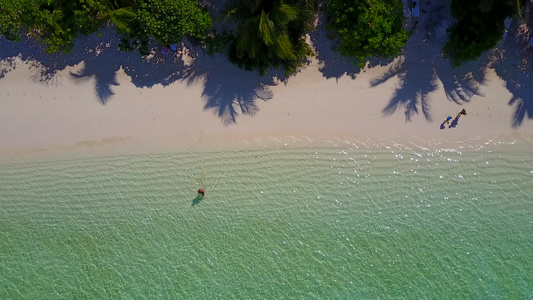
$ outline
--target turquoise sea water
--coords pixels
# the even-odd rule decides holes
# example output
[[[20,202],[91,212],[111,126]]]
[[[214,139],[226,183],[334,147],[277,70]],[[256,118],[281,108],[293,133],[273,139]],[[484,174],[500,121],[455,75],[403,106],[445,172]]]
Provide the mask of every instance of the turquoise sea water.
[[[467,145],[442,143],[426,148],[409,143],[399,144],[391,142],[370,143],[338,140],[321,143],[269,145],[255,150],[192,153],[188,152],[40,160],[41,159],[3,161],[0,165],[0,299],[265,299],[286,298],[319,299],[533,299],[533,147],[531,142],[501,143],[478,140]],[[198,187],[206,188],[205,199],[195,198]]]

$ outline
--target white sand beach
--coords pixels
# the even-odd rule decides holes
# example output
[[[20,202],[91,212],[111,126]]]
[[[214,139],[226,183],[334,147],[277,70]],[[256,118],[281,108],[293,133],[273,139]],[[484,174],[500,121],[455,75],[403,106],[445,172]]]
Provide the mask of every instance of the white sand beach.
[[[261,77],[255,72],[244,71],[230,64],[223,55],[208,56],[199,49],[183,45],[185,53],[181,56],[156,53],[148,61],[136,53],[124,53],[117,50],[118,39],[111,28],[102,29],[102,37],[90,36],[79,39],[72,54],[47,56],[33,42],[26,40],[16,43],[0,39],[0,154],[7,156],[61,149],[91,148],[98,145],[133,146],[155,150],[162,145],[171,147],[226,144],[230,141],[248,141],[255,138],[291,136],[326,137],[347,136],[357,138],[391,137],[423,140],[444,138],[461,139],[496,136],[533,135],[533,99],[529,93],[531,64],[526,61],[531,54],[519,38],[509,38],[493,53],[486,54],[478,61],[453,69],[440,53],[448,13],[442,8],[428,9],[431,21],[420,19],[420,24],[407,44],[403,55],[388,63],[368,67],[360,71],[347,59],[335,55],[321,27],[309,37],[318,53],[301,72],[285,80],[280,80],[275,71]],[[448,115],[454,118],[463,107],[467,113],[452,127],[441,125]],[[514,23],[509,32],[516,35],[518,25]],[[500,53],[505,54],[497,60],[493,58]]]

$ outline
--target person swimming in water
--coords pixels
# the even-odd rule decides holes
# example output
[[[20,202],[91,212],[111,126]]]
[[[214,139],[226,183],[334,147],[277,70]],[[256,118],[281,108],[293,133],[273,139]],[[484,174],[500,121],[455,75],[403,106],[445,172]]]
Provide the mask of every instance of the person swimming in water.
[[[203,198],[205,195],[205,190],[203,189],[198,189],[198,194],[202,196]]]

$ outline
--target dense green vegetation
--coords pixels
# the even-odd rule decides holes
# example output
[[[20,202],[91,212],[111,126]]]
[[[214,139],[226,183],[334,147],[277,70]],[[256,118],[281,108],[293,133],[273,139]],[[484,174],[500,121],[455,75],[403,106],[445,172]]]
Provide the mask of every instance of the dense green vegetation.
[[[70,51],[75,36],[95,33],[107,22],[114,23],[121,37],[120,50],[138,49],[142,54],[149,54],[149,41],[152,37],[160,44],[179,43],[185,35],[193,40],[204,42],[211,52],[228,52],[229,59],[234,63],[248,70],[258,70],[262,75],[267,69],[281,67],[288,75],[296,72],[313,53],[306,41],[306,35],[314,29],[318,6],[317,0],[230,0],[223,13],[225,20],[235,24],[235,30],[217,34],[213,28],[211,17],[205,8],[201,7],[196,0],[0,0],[0,34],[11,40],[19,40],[22,33],[31,36],[43,43],[47,52]],[[330,30],[333,38],[338,38],[338,50],[342,55],[352,57],[361,67],[369,57],[394,57],[400,53],[410,34],[404,29],[403,4],[402,0],[325,0],[324,9],[327,17],[326,28]],[[451,10],[456,22],[450,29],[450,37],[443,50],[455,66],[478,58],[482,52],[491,48],[500,41],[505,29],[504,22],[505,18],[519,14],[526,0],[472,0],[468,1],[452,1]]]
[[[452,1],[451,10],[453,16],[457,21],[450,29],[449,39],[443,49],[445,54],[450,57],[453,65],[457,66],[465,62],[478,59],[483,52],[492,48],[500,41],[505,31],[504,20],[509,17],[519,14],[520,8],[524,3],[524,0],[471,0],[467,1]]]
[[[104,23],[109,21],[115,24],[121,36],[120,50],[138,49],[143,55],[149,53],[148,45],[151,37],[161,44],[179,43],[185,35],[194,40],[205,41],[211,51],[228,51],[229,60],[248,70],[257,70],[262,74],[270,68],[282,67],[288,75],[294,73],[306,62],[312,51],[306,40],[306,35],[314,28],[318,7],[317,0],[231,0],[224,13],[227,21],[233,22],[236,26],[233,32],[212,34],[212,21],[207,11],[199,6],[197,0],[3,0],[0,4],[0,33],[10,40],[17,40],[22,33],[28,33],[46,45],[46,52],[69,51],[73,40],[79,34],[86,35],[97,31]],[[337,32],[340,38],[340,51],[342,55],[355,57],[361,63],[370,56],[390,57],[399,54],[409,34],[403,29],[402,0],[358,0],[354,2],[339,0],[327,0],[326,9],[329,16],[328,28]]]
[[[340,53],[345,56],[353,56],[361,67],[364,65],[366,59],[372,56],[385,57],[393,57],[399,54],[409,37],[409,33],[404,29],[403,4],[402,0],[358,0],[354,1],[336,0],[328,0],[325,6],[325,10],[328,16],[326,27],[335,32],[340,39],[339,48]]]
[[[208,12],[204,9],[200,8],[195,0],[142,0],[139,6],[136,10],[134,18],[130,21],[128,26],[119,30],[123,35],[121,47],[126,51],[132,48],[138,48],[142,54],[148,54],[148,41],[150,37],[162,44],[166,44],[179,43],[185,34],[191,39],[201,40],[205,38],[208,30],[212,28],[212,22]],[[132,40],[132,46],[129,44]]]
[[[232,2],[226,11],[226,15],[231,21],[236,23],[237,27],[233,40],[230,44],[229,57],[231,61],[248,70],[257,69],[261,74],[269,68],[282,66],[287,74],[294,73],[304,63],[308,56],[312,54],[312,50],[305,40],[305,35],[313,29],[317,5],[315,0],[237,0]]]
[[[106,8],[104,4],[97,0],[80,0],[76,1],[66,0],[2,0],[0,7],[0,33],[4,35],[9,39],[16,40],[20,38],[20,29],[24,29],[32,36],[41,40],[47,47],[46,52],[68,51],[72,46],[72,40],[78,33],[85,34],[90,34],[100,28],[105,20],[105,15]]]
[[[79,34],[87,35],[95,32],[107,21],[113,22],[123,36],[122,45],[124,49],[138,48],[143,52],[147,52],[148,39],[151,37],[163,44],[178,42],[186,35],[194,39],[203,39],[211,25],[211,19],[206,11],[201,9],[195,0],[1,0],[0,5],[0,34],[11,40],[16,40],[20,38],[21,30],[28,33],[43,42],[46,46],[46,52],[68,51],[72,46],[72,40]]]
[[[0,4],[0,34],[4,35],[7,39],[12,40],[19,40],[20,38],[18,32],[23,23],[28,22],[25,20],[28,15],[26,9],[27,4],[21,1],[17,0],[3,0]]]

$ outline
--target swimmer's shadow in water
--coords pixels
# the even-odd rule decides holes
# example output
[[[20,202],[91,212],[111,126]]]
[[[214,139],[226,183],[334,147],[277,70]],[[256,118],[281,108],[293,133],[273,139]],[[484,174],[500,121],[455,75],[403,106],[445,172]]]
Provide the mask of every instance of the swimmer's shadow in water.
[[[194,206],[198,204],[203,200],[203,196],[199,194],[192,200],[192,206]]]

